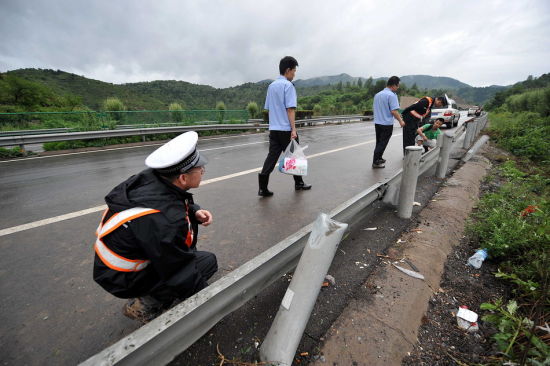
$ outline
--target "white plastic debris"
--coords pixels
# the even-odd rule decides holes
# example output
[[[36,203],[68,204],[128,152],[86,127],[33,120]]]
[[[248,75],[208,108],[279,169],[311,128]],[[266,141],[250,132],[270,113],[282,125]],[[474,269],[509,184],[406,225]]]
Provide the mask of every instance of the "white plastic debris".
[[[330,284],[334,286],[336,283],[335,279],[334,277],[330,275],[326,275],[325,278],[325,280],[329,282]]]
[[[469,332],[475,332],[479,330],[478,323],[477,325],[478,314],[468,309],[467,306],[460,306],[456,316],[457,318],[457,323],[460,328]]]
[[[415,201],[414,203],[413,201],[413,206],[421,206],[421,203]]]
[[[392,263],[394,267],[395,267],[406,274],[412,277],[424,280],[424,276],[421,274],[417,272],[410,270],[404,268],[399,266],[394,263]]]
[[[377,227],[369,227],[371,228],[366,228],[362,230],[369,231],[373,231],[377,230]]]
[[[549,335],[550,333],[550,327],[547,322],[546,324],[545,322],[545,326],[544,327],[540,326],[536,326],[536,328],[547,332]]]

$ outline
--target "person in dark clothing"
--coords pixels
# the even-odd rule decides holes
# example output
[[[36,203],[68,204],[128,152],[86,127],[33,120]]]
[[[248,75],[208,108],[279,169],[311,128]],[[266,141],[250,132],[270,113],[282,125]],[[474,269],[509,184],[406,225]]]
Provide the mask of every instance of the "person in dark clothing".
[[[279,67],[280,76],[269,85],[264,108],[269,111],[269,152],[264,162],[262,170],[258,176],[259,188],[258,195],[264,197],[270,197],[274,193],[268,189],[269,177],[275,166],[281,154],[286,149],[292,138],[299,142],[295,124],[295,112],[297,105],[297,96],[295,88],[291,81],[294,79],[298,63],[296,59],[290,56],[287,56],[280,60]],[[305,184],[302,177],[294,174],[295,190],[307,190],[311,189],[311,185]]]
[[[165,310],[208,286],[207,280],[217,271],[217,260],[213,253],[196,250],[198,225],[209,226],[212,222],[212,214],[194,203],[193,196],[187,191],[200,185],[206,160],[196,149],[198,135],[194,132],[187,132],[166,143],[149,155],[146,160],[147,169],[129,178],[114,188],[105,198],[108,207],[104,214],[97,231],[93,276],[95,281],[108,292],[119,298],[130,299],[123,310],[124,315],[143,322],[147,322]]]
[[[398,76],[393,76],[388,79],[386,88],[376,94],[373,103],[374,120],[376,139],[376,144],[374,150],[372,168],[384,168],[386,160],[382,158],[393,131],[394,120],[395,118],[403,128],[405,124],[399,113],[399,101],[396,93],[399,87],[400,80]]]
[[[415,145],[416,132],[420,126],[419,124],[423,119],[431,113],[431,107],[442,107],[445,103],[445,97],[439,97],[434,98],[430,97],[423,97],[415,103],[408,107],[402,112],[402,116],[405,123],[403,130],[403,151],[405,154],[406,147]]]

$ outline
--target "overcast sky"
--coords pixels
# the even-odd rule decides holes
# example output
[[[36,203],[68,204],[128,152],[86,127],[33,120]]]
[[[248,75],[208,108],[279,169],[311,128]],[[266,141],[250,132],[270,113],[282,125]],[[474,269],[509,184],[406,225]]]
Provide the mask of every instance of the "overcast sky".
[[[470,0],[425,2],[402,0],[397,1],[251,0],[154,0],[150,1],[104,0],[0,0],[0,72],[21,68],[47,68],[63,70],[90,78],[116,83],[158,80],[180,80],[219,87],[225,87],[277,77],[279,59],[287,54],[296,57],[299,63],[297,79],[345,73],[361,77],[421,74],[452,77],[473,86],[506,85],[525,80],[528,75],[539,76],[550,71],[550,0],[498,1]]]

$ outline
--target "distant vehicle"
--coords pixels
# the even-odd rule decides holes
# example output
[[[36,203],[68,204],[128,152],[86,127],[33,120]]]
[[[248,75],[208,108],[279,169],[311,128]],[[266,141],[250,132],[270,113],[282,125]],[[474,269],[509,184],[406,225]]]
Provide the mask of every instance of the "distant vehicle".
[[[445,95],[445,98],[447,102],[445,106],[436,109],[432,109],[430,118],[430,122],[432,122],[438,118],[443,118],[445,126],[449,128],[457,126],[460,118],[460,112],[456,103],[457,102]]]
[[[475,112],[475,114],[474,112],[475,116],[479,117],[481,114],[483,108],[482,107],[478,107]]]
[[[468,116],[473,115],[474,115],[479,108],[478,106],[473,106],[468,109],[468,114],[467,114]]]

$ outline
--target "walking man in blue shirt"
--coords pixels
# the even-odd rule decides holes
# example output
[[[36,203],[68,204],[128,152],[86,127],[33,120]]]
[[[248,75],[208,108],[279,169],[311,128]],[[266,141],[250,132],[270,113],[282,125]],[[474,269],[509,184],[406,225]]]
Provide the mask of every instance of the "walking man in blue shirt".
[[[295,112],[297,105],[297,96],[295,88],[291,81],[294,79],[298,63],[296,59],[290,56],[286,56],[280,60],[279,68],[280,76],[269,85],[264,108],[269,111],[269,152],[265,160],[262,171],[258,174],[259,186],[258,195],[264,197],[272,196],[274,193],[268,190],[269,175],[273,170],[278,160],[280,155],[286,148],[292,139],[299,141],[295,125]],[[305,184],[301,176],[293,176],[295,183],[295,190],[307,190],[311,189],[311,185]]]
[[[393,131],[394,117],[398,121],[401,127],[406,126],[398,111],[399,107],[398,98],[396,92],[399,88],[400,78],[396,76],[393,76],[388,79],[386,88],[376,94],[374,98],[373,106],[376,141],[374,152],[372,168],[385,168],[386,159],[383,159],[383,154],[391,137]]]

